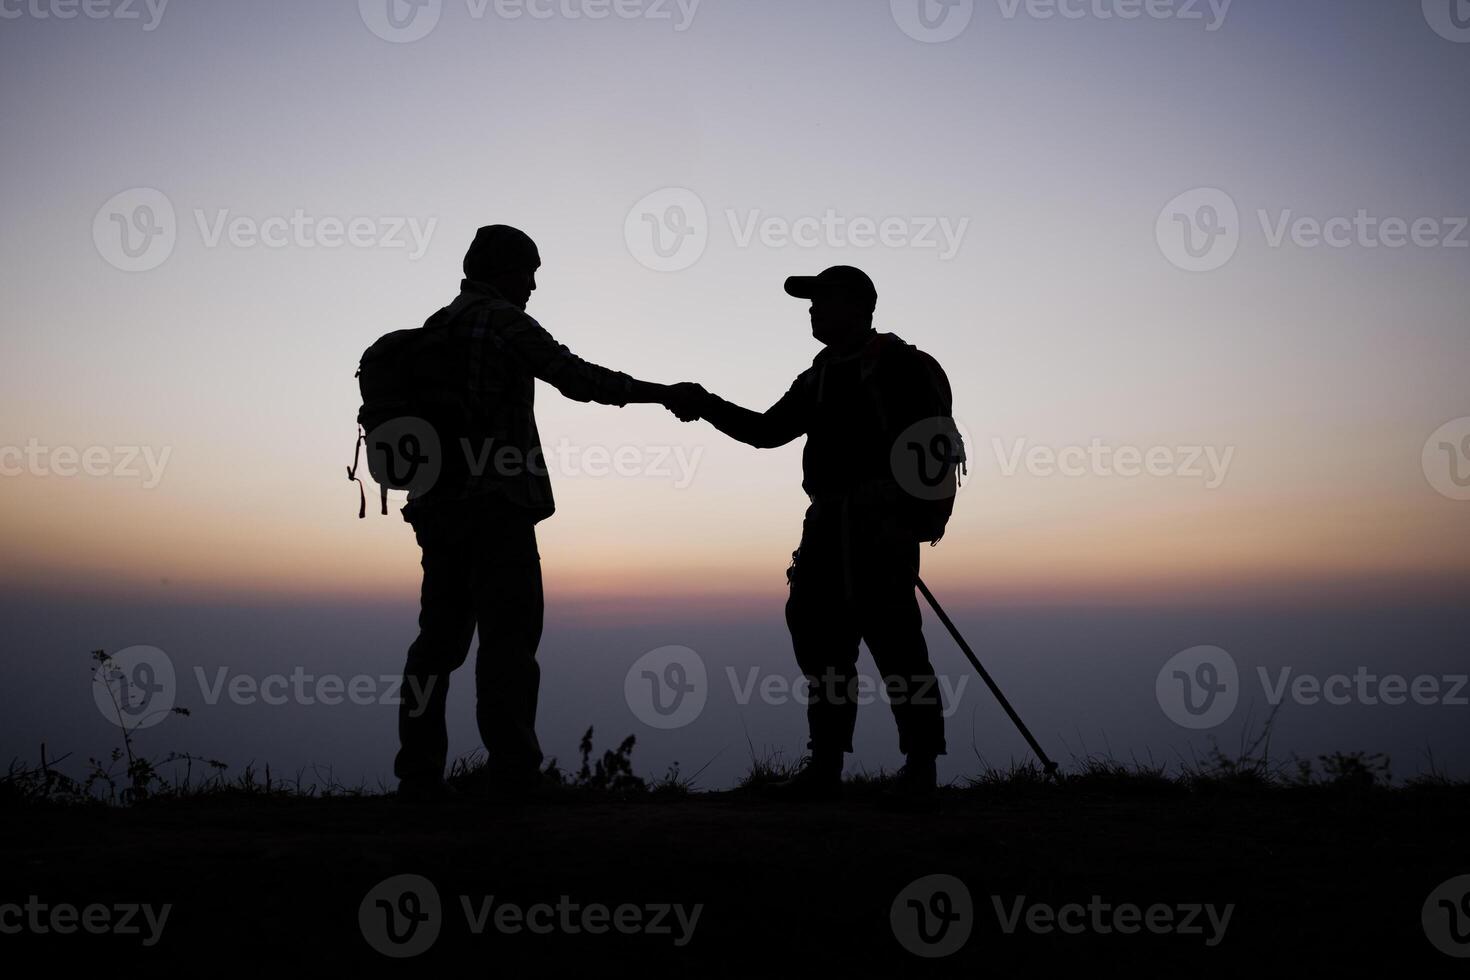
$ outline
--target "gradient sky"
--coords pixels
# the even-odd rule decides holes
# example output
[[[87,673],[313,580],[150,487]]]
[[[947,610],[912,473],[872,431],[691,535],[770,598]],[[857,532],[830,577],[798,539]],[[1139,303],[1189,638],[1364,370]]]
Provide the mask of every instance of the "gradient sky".
[[[530,312],[582,356],[653,381],[695,380],[755,408],[771,404],[815,353],[802,305],[781,294],[782,278],[842,262],[864,266],[880,285],[879,325],[937,355],[951,376],[974,462],[949,538],[926,559],[951,594],[1028,602],[1451,591],[1470,581],[1470,505],[1435,492],[1420,462],[1430,432],[1470,413],[1470,248],[1270,248],[1255,214],[1447,218],[1470,215],[1470,46],[1439,36],[1416,2],[1236,0],[1217,31],[1198,21],[1007,18],[1003,4],[978,2],[968,30],[943,45],[908,38],[883,0],[704,0],[683,32],[671,20],[473,17],[464,0],[446,0],[438,28],[417,43],[390,44],[371,33],[354,2],[175,0],[152,31],[137,21],[20,17],[1,20],[0,444],[168,449],[163,480],[25,475],[0,477],[5,586],[26,591],[361,597],[413,595],[418,567],[411,534],[398,518],[356,520],[357,492],[342,478],[354,432],[356,358],[381,333],[416,325],[455,294],[464,246],[481,223],[516,223],[539,239],[546,264]],[[574,405],[542,385],[538,412],[546,444],[699,454],[693,478],[554,476],[561,512],[541,530],[549,586],[560,597],[776,596],[800,525],[799,445],[761,454],[650,409]],[[1087,445],[1096,438],[1113,447],[1206,446],[1235,451],[1221,487],[1186,478],[1005,475],[994,445]],[[725,216],[820,217],[830,210],[847,217],[968,220],[961,250],[948,262],[931,249],[739,245]],[[207,247],[194,215],[289,216],[299,209],[316,218],[435,221],[428,249]],[[1222,270],[1190,274],[1169,263],[1155,238],[1156,219],[1172,197],[1201,186],[1226,190],[1244,216],[1239,252]],[[178,213],[178,246],[157,270],[130,274],[110,266],[93,243],[93,219],[111,196],[138,186],[163,191]],[[709,248],[690,269],[658,273],[639,263],[624,238],[630,207],[669,187],[692,189],[709,209]]]

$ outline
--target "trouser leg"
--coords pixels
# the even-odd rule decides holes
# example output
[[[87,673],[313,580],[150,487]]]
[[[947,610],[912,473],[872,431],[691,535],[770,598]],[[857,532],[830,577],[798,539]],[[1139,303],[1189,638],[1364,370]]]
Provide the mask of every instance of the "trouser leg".
[[[540,562],[534,558],[513,556],[497,561],[492,555],[492,563],[479,569],[474,582],[474,598],[480,641],[476,664],[476,720],[494,772],[516,778],[532,774],[538,769],[543,757],[535,729],[539,692],[540,670],[536,657],[543,627],[544,603]]]
[[[823,545],[805,538],[791,573],[791,590],[785,612],[797,662],[808,683],[809,748],[813,755],[829,757],[853,751],[852,740],[856,720],[859,640],[852,609],[845,598],[841,564],[826,552]]]
[[[862,618],[862,633],[886,689],[899,735],[900,751],[913,756],[935,756],[945,754],[944,721],[941,693],[922,630],[922,619],[914,584],[919,559],[918,547],[881,550],[865,563],[858,578],[859,607]]]
[[[408,652],[401,689],[398,719],[400,748],[393,770],[399,779],[442,779],[448,750],[445,709],[451,673],[465,662],[475,627],[475,614],[460,541],[421,535],[423,578],[419,634]]]

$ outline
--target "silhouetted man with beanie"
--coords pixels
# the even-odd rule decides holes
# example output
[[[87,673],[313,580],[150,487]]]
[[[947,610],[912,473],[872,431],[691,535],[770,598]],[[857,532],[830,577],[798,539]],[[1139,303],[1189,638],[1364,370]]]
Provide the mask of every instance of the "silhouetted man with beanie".
[[[402,798],[421,799],[443,796],[447,746],[445,707],[450,674],[465,662],[476,629],[481,641],[475,669],[477,725],[488,754],[493,787],[511,795],[536,784],[543,757],[535,731],[539,678],[536,654],[542,630],[544,606],[535,525],[555,512],[552,490],[534,414],[535,382],[542,380],[573,400],[616,406],[659,402],[683,415],[672,388],[640,381],[577,358],[525,312],[542,262],[536,245],[526,234],[505,225],[481,228],[465,258],[460,296],[424,324],[448,346],[448,369],[438,400],[448,407],[435,423],[444,447],[467,446],[472,452],[445,451],[443,471],[425,493],[412,494],[403,512],[423,550],[420,634],[408,652],[399,716],[400,750],[394,763]]]

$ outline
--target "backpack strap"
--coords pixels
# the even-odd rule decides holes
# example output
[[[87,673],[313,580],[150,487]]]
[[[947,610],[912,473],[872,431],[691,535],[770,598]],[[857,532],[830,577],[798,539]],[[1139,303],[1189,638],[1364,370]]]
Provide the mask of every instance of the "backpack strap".
[[[350,482],[355,482],[359,485],[360,499],[359,520],[366,519],[366,498],[363,480],[357,475],[361,459],[361,450],[366,440],[366,434],[360,424],[358,438],[355,445],[353,464],[347,468],[347,476]],[[388,490],[386,486],[380,486],[381,504],[381,512],[383,516],[388,516]]]
[[[359,520],[366,519],[366,505],[365,488],[361,479],[357,474],[360,464],[361,450],[366,438],[363,428],[359,425],[358,437],[355,444],[353,464],[347,470],[347,476],[350,482],[355,482],[359,485],[360,497],[360,503]]]

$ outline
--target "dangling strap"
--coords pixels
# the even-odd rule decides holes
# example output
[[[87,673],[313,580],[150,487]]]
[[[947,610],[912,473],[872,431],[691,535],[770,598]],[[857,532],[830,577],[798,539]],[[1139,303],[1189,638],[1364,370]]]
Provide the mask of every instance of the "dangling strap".
[[[365,441],[365,434],[361,426],[359,426],[359,433],[354,450],[354,461],[347,471],[349,481],[358,483],[360,494],[360,504],[359,519],[366,519],[366,505],[365,488],[362,481],[357,475],[360,462],[361,448]]]

